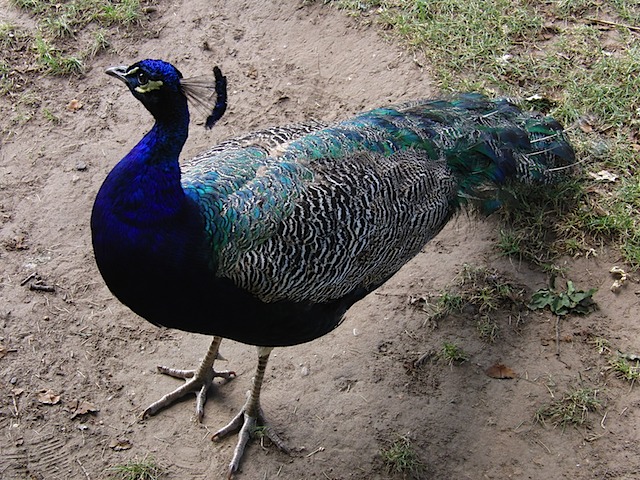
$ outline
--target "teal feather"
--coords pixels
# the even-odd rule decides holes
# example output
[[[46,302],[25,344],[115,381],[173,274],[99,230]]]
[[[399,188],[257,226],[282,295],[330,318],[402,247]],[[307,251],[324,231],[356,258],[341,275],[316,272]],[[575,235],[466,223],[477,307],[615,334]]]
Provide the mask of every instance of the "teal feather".
[[[282,221],[293,214],[296,204],[305,194],[307,187],[316,180],[316,169],[323,165],[335,164],[334,168],[348,169],[353,156],[361,152],[388,157],[402,150],[416,151],[416,158],[424,156],[431,160],[446,160],[451,173],[458,178],[459,191],[451,205],[473,202],[486,211],[499,208],[499,200],[486,198],[487,185],[503,183],[512,178],[528,181],[547,181],[549,155],[543,153],[534,161],[527,161],[523,155],[560,145],[568,151],[554,150],[564,156],[563,161],[573,161],[573,152],[556,124],[522,111],[504,100],[491,101],[479,95],[464,95],[450,101],[428,100],[372,110],[332,126],[317,129],[297,138],[289,138],[274,150],[262,147],[258,141],[254,146],[250,137],[230,141],[228,146],[212,153],[214,157],[205,154],[186,165],[182,183],[186,191],[199,205],[207,205],[206,229],[210,236],[211,248],[216,254],[223,250],[232,258],[237,258],[274,235]],[[256,140],[269,136],[269,131],[255,133]]]

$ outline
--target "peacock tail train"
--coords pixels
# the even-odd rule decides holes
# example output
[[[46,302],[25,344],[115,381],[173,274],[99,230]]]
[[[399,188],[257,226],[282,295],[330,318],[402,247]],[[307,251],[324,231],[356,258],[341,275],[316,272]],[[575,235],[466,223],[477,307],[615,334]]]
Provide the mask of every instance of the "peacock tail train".
[[[426,100],[373,110],[332,126],[315,123],[261,131],[220,144],[183,165],[183,188],[203,209],[211,251],[215,254],[217,275],[227,278],[265,302],[291,301],[321,303],[341,298],[356,289],[368,292],[382,284],[444,227],[459,206],[470,202],[487,211],[496,207],[495,190],[508,182],[543,183],[554,181],[575,158],[559,124],[552,119],[524,112],[506,100],[491,101],[482,96],[467,94],[448,101]]]

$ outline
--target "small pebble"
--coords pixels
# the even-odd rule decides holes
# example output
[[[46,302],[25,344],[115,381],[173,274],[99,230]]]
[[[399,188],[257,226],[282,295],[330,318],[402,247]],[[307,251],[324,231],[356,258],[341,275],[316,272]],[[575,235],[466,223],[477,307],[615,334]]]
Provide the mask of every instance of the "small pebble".
[[[85,171],[87,168],[86,162],[80,161],[76,164],[76,167],[75,167],[77,171]]]

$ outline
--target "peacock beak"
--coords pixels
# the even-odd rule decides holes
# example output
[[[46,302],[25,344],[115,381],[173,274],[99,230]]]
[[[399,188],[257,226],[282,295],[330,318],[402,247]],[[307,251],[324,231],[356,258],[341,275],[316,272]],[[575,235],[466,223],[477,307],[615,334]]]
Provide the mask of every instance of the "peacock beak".
[[[124,82],[124,83],[128,83],[126,78],[126,74],[128,70],[128,67],[123,65],[124,66],[117,66],[106,69],[105,72],[106,74],[114,77]]]

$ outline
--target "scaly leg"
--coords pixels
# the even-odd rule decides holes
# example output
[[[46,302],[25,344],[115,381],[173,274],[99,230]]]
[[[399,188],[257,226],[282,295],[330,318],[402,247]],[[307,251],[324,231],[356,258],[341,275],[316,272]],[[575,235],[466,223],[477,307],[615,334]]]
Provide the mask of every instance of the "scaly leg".
[[[260,404],[260,393],[269,356],[272,350],[270,347],[258,347],[258,364],[249,396],[245,404],[239,413],[226,426],[219,430],[213,435],[212,440],[216,441],[231,433],[239,432],[238,437],[238,442],[231,462],[229,466],[228,476],[229,480],[238,469],[246,445],[253,432],[260,426],[263,433],[269,439],[279,448],[289,454],[289,450],[282,439],[276,434],[265,417]]]
[[[160,410],[170,405],[187,394],[193,392],[196,394],[196,415],[199,422],[201,422],[204,415],[204,405],[206,401],[207,392],[212,384],[214,378],[219,377],[229,380],[236,376],[235,372],[227,371],[223,371],[219,372],[214,370],[213,365],[218,356],[218,351],[222,338],[214,335],[208,351],[197,370],[180,370],[162,366],[158,366],[158,372],[186,380],[185,384],[172,392],[167,394],[144,410],[142,417],[145,418],[156,413]]]

